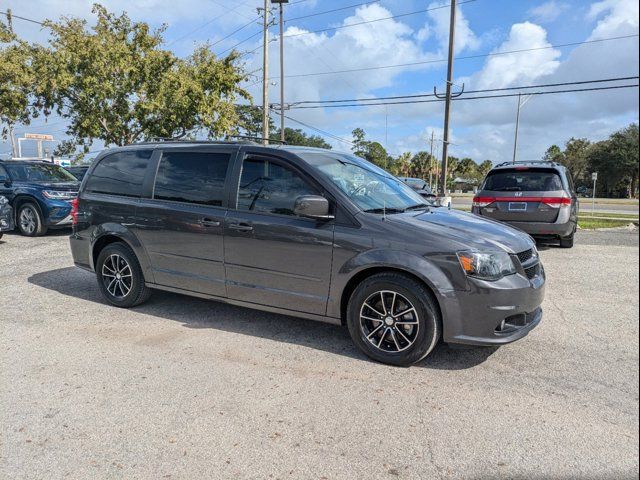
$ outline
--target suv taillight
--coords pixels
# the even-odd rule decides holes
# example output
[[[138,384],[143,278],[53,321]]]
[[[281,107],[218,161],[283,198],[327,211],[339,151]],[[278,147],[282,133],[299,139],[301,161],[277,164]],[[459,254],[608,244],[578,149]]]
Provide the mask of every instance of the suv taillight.
[[[543,197],[540,202],[553,208],[558,208],[570,206],[572,202],[570,198],[562,197]]]
[[[72,218],[72,225],[77,225],[78,221],[79,200],[78,196],[70,202],[72,207],[71,210],[70,214]]]
[[[476,196],[473,200],[473,206],[476,207],[485,207],[496,201],[496,198],[492,197],[485,197]]]

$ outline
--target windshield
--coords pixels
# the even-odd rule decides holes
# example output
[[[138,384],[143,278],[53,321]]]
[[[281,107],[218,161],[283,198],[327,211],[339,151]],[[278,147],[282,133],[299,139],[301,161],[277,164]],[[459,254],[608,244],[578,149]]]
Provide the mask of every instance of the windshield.
[[[543,170],[539,169],[533,170],[524,170],[511,169],[497,171],[489,174],[482,188],[480,189],[487,191],[529,191],[534,192],[555,191],[563,189],[561,180],[558,174],[553,170]]]
[[[50,164],[33,163],[31,164],[21,163],[19,164],[5,164],[13,181],[48,182],[77,182],[77,179],[71,174],[58,165]]]
[[[428,207],[430,204],[412,189],[401,181],[378,167],[356,156],[331,152],[295,152],[313,167],[325,175],[359,207],[364,211],[376,213],[397,213],[413,208]]]

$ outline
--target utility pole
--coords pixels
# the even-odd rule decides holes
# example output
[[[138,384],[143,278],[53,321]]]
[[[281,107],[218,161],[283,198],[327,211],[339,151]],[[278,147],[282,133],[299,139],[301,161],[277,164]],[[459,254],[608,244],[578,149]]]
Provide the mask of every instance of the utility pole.
[[[288,3],[289,0],[272,0],[272,3],[276,3],[279,4],[279,13],[280,47],[280,121],[280,130],[281,132],[280,136],[283,143],[285,142],[285,92],[284,69],[284,23],[283,4]]]
[[[451,92],[453,83],[453,73],[455,30],[456,16],[457,0],[451,0],[450,26],[449,39],[448,62],[445,109],[444,128],[443,142],[442,165],[440,192],[443,196],[446,194],[447,176],[448,148],[449,144],[449,129],[451,100],[452,96]]]
[[[433,189],[433,159],[434,161],[433,155],[434,133],[433,129],[432,131],[430,143],[430,148],[429,169],[429,187]]]
[[[268,57],[269,51],[269,34],[268,30],[269,26],[269,0],[264,0],[263,23],[263,126],[262,130],[263,144],[268,146],[270,133],[269,130],[269,80],[268,69],[269,61]]]

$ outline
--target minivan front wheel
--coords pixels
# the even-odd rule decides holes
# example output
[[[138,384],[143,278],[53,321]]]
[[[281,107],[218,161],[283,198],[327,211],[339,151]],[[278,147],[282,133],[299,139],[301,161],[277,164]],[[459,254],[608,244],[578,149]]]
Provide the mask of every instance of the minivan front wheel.
[[[45,235],[47,228],[44,224],[44,220],[38,207],[34,203],[28,202],[20,206],[17,213],[17,222],[19,231],[22,235],[32,237]]]
[[[124,243],[117,242],[108,245],[99,253],[95,268],[99,287],[106,300],[114,306],[125,308],[132,307],[142,303],[148,299],[152,290],[146,287],[141,267],[133,251]]]
[[[440,337],[440,327],[441,323],[439,311],[432,296],[421,283],[407,276],[397,273],[380,273],[372,276],[363,281],[353,292],[347,308],[347,324],[354,343],[369,357],[380,362],[400,366],[408,366],[420,361],[432,351]]]

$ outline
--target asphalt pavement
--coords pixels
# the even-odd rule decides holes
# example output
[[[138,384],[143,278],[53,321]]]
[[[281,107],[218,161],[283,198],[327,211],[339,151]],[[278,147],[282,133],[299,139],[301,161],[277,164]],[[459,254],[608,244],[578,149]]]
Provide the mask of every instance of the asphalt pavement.
[[[93,275],[73,267],[65,234],[32,239],[8,234],[0,242],[0,478],[132,478],[143,479],[256,478],[343,479],[414,478],[638,478],[638,234],[620,230],[616,232],[579,232],[573,250],[542,246],[541,254],[548,276],[543,322],[526,339],[502,348],[453,349],[441,344],[427,360],[412,368],[396,368],[371,362],[357,351],[344,328],[159,292],[147,304],[125,311],[104,304]]]

